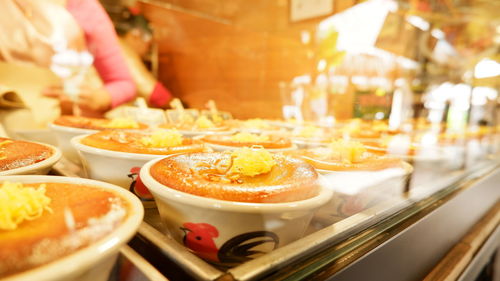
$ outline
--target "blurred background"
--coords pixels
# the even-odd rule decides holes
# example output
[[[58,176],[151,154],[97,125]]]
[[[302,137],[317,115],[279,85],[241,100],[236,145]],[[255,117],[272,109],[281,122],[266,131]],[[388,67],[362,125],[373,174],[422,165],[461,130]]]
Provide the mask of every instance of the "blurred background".
[[[221,110],[230,110],[236,118],[248,118],[252,117],[298,119],[329,125],[337,120],[355,118],[387,120],[392,127],[402,126],[408,120],[427,122],[446,122],[449,128],[458,128],[466,124],[493,125],[497,123],[500,58],[500,1],[473,0],[407,1],[374,0],[368,1],[342,0],[236,0],[230,1],[208,0],[101,0],[122,36],[128,32],[131,44],[157,78],[188,106],[201,108],[208,99],[213,99]]]

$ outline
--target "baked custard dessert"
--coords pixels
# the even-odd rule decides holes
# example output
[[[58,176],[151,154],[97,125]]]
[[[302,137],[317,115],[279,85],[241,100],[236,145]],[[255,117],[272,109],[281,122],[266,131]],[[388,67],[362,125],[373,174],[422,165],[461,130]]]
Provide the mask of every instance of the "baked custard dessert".
[[[280,149],[291,148],[292,144],[290,140],[284,137],[273,135],[259,134],[255,134],[244,132],[231,135],[207,135],[202,137],[201,140],[209,144],[219,145],[233,147],[250,147],[256,145],[261,146],[266,149]]]
[[[132,153],[163,155],[176,153],[199,152],[207,151],[207,147],[200,141],[182,137],[182,134],[175,130],[160,129],[150,131],[142,130],[133,131],[115,130],[104,130],[84,137],[80,142],[85,145],[98,148],[115,151]]]
[[[113,129],[145,129],[149,126],[135,121],[131,119],[123,118],[106,119],[104,118],[94,118],[78,116],[65,115],[61,116],[53,122],[56,125],[77,128],[94,130]]]
[[[229,201],[259,203],[280,203],[298,201],[314,197],[319,193],[318,174],[312,166],[301,160],[278,154],[273,154],[262,148],[241,148],[230,152],[194,153],[175,155],[161,160],[153,165],[150,170],[151,175],[155,180],[169,188],[199,196]]]
[[[0,171],[4,171],[18,168],[34,164],[42,161],[51,157],[54,153],[53,149],[45,145],[26,141],[14,140],[0,137]]]
[[[336,127],[338,128],[338,134],[343,137],[347,137],[355,139],[374,139],[393,134],[398,133],[398,131],[390,129],[388,125],[385,121],[377,120],[369,121],[358,119],[352,119],[346,122],[339,122]]]
[[[49,263],[72,253],[89,245],[110,233],[127,217],[128,209],[128,203],[118,195],[99,187],[65,183],[39,183],[33,184],[9,182],[2,182],[0,188],[0,279],[18,273]]]
[[[335,140],[326,147],[322,147],[292,151],[287,154],[299,157],[306,161],[318,169],[333,171],[372,171],[390,168],[404,167],[405,163],[401,159],[377,155],[369,152],[365,146],[359,142],[353,141]]]

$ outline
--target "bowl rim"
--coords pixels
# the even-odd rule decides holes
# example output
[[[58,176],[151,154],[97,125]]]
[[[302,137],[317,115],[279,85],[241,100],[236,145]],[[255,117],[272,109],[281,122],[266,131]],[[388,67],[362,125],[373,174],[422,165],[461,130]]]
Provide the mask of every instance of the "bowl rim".
[[[26,176],[0,176],[0,183],[7,180],[28,183],[41,183],[46,182],[79,184],[95,186],[109,190],[118,195],[128,203],[128,213],[124,221],[110,233],[106,235],[90,245],[46,264],[7,277],[2,281],[16,281],[27,280],[48,281],[53,279],[54,275],[60,278],[88,268],[94,264],[92,258],[97,257],[99,259],[107,257],[117,251],[123,245],[129,241],[136,232],[143,219],[144,211],[141,203],[138,198],[123,188],[109,183],[88,179],[74,177],[54,176],[43,176],[30,175]]]
[[[58,125],[53,123],[49,123],[48,125],[50,129],[52,129],[57,132],[61,132],[79,134],[89,134],[97,132],[101,131],[100,130],[92,129],[87,129],[74,127]]]
[[[94,147],[83,144],[79,141],[90,134],[75,136],[71,138],[70,142],[73,147],[80,152],[84,152],[105,157],[125,159],[136,160],[146,160],[148,161],[152,159],[162,158],[170,155],[150,154],[143,154],[139,153],[123,152]]]
[[[50,167],[52,166],[60,160],[62,156],[61,150],[55,146],[44,143],[31,141],[22,141],[26,142],[33,143],[45,146],[49,148],[53,151],[53,154],[49,157],[39,162],[29,165],[21,167],[0,172],[0,176],[20,175],[32,172],[38,170]]]
[[[168,201],[174,201],[198,208],[206,208],[224,211],[229,211],[245,213],[280,213],[292,211],[297,211],[312,210],[323,205],[331,199],[333,192],[324,181],[325,179],[320,175],[318,175],[320,190],[319,194],[313,197],[304,200],[281,203],[256,203],[229,201],[204,197],[183,192],[173,189],[160,183],[153,178],[150,173],[151,167],[160,160],[176,155],[172,155],[161,159],[155,159],[148,162],[141,168],[140,175],[142,181],[154,196],[156,201],[162,199]]]

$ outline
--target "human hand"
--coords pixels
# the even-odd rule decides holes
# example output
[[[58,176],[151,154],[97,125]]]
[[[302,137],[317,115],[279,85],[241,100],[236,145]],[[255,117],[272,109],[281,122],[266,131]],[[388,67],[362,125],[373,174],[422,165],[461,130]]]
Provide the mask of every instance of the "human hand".
[[[62,87],[56,85],[46,88],[42,93],[44,96],[54,98],[59,100],[62,114],[75,114],[75,105],[78,107],[79,115],[90,117],[102,117],[106,111],[111,108],[111,97],[105,88],[93,89],[87,86],[81,87],[77,99],[74,103],[64,91]]]
[[[88,87],[83,87],[80,92],[78,97],[77,104],[82,111],[82,116],[86,112],[93,115],[98,114],[102,115],[111,108],[111,96],[107,90],[103,87],[96,89],[91,89]]]

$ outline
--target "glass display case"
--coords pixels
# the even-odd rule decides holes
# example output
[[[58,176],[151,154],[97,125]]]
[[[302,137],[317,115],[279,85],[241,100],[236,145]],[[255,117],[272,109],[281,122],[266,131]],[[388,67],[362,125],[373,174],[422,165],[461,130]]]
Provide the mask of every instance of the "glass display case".
[[[123,249],[108,280],[411,280],[422,279],[486,212],[499,204],[500,157],[499,68],[500,25],[498,19],[481,9],[466,12],[463,6],[431,7],[429,1],[367,1],[319,5],[319,12],[300,10],[297,5],[306,1],[219,1],[198,1],[150,0],[139,2],[143,13],[151,22],[157,44],[152,64],[157,64],[160,80],[169,83],[188,108],[177,102],[160,118],[167,123],[144,130],[138,125],[126,130],[133,120],[122,120],[78,131],[68,125],[53,123],[50,131],[58,137],[64,156],[51,170],[51,174],[71,177],[90,178],[124,187],[140,198],[145,210],[144,219],[131,241]],[[122,111],[123,118],[138,119],[142,113]],[[208,99],[214,99],[207,111],[204,107]]]

